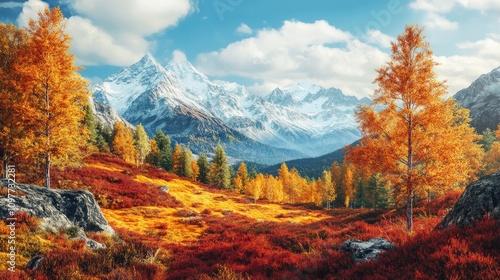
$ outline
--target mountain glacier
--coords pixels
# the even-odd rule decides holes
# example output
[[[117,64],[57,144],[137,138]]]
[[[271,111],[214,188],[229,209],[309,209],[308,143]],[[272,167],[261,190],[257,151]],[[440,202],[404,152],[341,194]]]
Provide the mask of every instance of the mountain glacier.
[[[127,120],[133,124],[142,123],[148,133],[152,136],[157,129],[161,129],[176,141],[186,144],[195,152],[208,152],[214,144],[220,143],[224,145],[228,154],[233,157],[265,164],[277,163],[289,159],[326,154],[360,138],[360,133],[354,118],[354,110],[361,104],[367,104],[371,100],[344,95],[339,89],[322,87],[308,83],[300,83],[284,89],[277,88],[266,96],[262,97],[249,93],[245,87],[239,84],[222,81],[212,81],[185,59],[176,58],[163,67],[149,53],[135,64],[124,68],[93,87],[94,99],[115,108]]]

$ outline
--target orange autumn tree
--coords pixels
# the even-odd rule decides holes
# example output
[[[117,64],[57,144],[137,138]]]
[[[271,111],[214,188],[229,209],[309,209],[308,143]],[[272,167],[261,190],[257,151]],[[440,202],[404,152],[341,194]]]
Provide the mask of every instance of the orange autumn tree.
[[[495,172],[500,171],[500,142],[498,141],[494,141],[496,142],[493,142],[491,148],[487,153],[485,157],[485,169],[484,173],[486,174],[490,174]],[[497,129],[494,134],[498,140],[500,140],[500,124],[499,124]]]
[[[358,146],[350,149],[346,159],[373,172],[381,173],[403,195],[406,202],[406,214],[407,228],[410,232],[413,227],[413,201],[415,194],[422,195],[429,189],[438,192],[444,189],[453,188],[472,179],[481,166],[482,151],[477,143],[480,138],[470,126],[467,111],[458,108],[451,99],[445,100],[446,88],[444,84],[439,82],[433,69],[435,65],[428,42],[424,41],[423,30],[416,26],[407,26],[404,34],[398,37],[396,43],[392,43],[391,61],[377,70],[378,76],[374,82],[379,86],[372,97],[373,101],[370,106],[362,106],[356,115],[362,131],[363,138]]]
[[[21,94],[22,90],[18,84],[19,77],[14,68],[19,61],[18,51],[28,42],[27,33],[11,24],[7,25],[0,23],[0,154],[2,154],[3,168],[3,175],[5,179],[7,166],[14,157],[18,155],[19,150],[16,147],[17,142],[23,137],[25,129],[20,125],[23,123],[23,100],[26,96]]]
[[[51,166],[64,166],[78,163],[81,159],[81,148],[86,145],[89,135],[83,123],[85,113],[83,109],[88,103],[89,93],[88,84],[77,71],[82,68],[75,66],[75,56],[70,54],[70,37],[65,31],[65,20],[59,7],[51,10],[47,9],[43,12],[38,12],[39,20],[31,20],[26,30],[30,41],[18,51],[19,63],[13,66],[19,74],[19,86],[22,94],[27,96],[26,101],[23,105],[25,135],[19,144],[24,160],[39,170],[38,164],[43,166],[46,187],[50,187],[50,172]]]
[[[124,160],[129,163],[136,163],[136,153],[134,143],[134,139],[133,132],[121,122],[115,122],[114,125],[113,135],[114,135],[112,143],[112,152]]]

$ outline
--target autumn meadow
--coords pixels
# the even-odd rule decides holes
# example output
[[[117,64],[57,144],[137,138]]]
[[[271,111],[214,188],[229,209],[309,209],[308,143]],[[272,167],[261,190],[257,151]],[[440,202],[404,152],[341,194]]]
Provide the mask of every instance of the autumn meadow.
[[[42,228],[43,219],[22,211],[16,212],[15,243],[9,243],[9,221],[0,222],[0,279],[500,279],[500,225],[497,217],[487,215],[472,226],[438,226],[470,183],[500,170],[500,127],[494,132],[478,134],[470,124],[469,112],[448,96],[447,87],[435,73],[432,49],[425,37],[425,29],[416,25],[407,26],[392,45],[390,61],[377,69],[376,90],[369,105],[359,107],[355,115],[363,137],[358,144],[345,147],[346,156],[342,162],[335,162],[317,178],[302,177],[298,170],[283,163],[274,175],[262,173],[250,163],[241,162],[231,167],[222,144],[210,154],[195,155],[187,146],[172,142],[167,131],[159,130],[150,138],[141,123],[132,128],[118,121],[111,127],[103,125],[95,118],[90,103],[90,84],[80,74],[73,55],[69,54],[71,37],[65,32],[64,17],[58,8],[46,10],[26,28],[20,29],[12,25],[0,24],[0,142],[4,179],[0,193],[2,199],[8,199],[8,169],[15,165],[15,182],[55,189],[90,191],[115,234],[87,231],[85,236],[105,246],[98,249],[89,248],[77,234],[77,228],[61,228],[55,232]],[[356,262],[349,253],[338,249],[349,239],[367,240],[372,238],[385,238],[398,248],[380,254],[376,260]],[[12,245],[15,245],[15,272],[7,262]],[[34,269],[26,266],[35,256],[44,256]]]

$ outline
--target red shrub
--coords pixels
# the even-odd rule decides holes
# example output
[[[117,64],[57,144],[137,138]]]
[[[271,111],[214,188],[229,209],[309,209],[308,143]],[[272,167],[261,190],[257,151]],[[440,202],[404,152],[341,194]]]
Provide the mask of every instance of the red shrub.
[[[112,209],[129,208],[135,206],[153,206],[176,207],[182,206],[182,203],[169,194],[158,189],[136,181],[130,176],[117,172],[90,167],[82,167],[60,171],[60,170],[53,172],[52,178],[55,186],[57,186],[58,182],[71,180],[79,183],[79,189],[88,189],[93,193],[101,207]]]

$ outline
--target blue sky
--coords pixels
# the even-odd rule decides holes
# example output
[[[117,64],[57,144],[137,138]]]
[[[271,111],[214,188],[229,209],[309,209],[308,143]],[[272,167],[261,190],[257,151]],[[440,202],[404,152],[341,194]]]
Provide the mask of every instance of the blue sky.
[[[122,67],[133,64],[149,51],[164,66],[174,56],[187,59],[212,79],[220,79],[242,83],[253,93],[264,95],[276,87],[285,87],[301,81],[308,81],[327,87],[337,87],[349,94],[360,97],[369,96],[374,89],[375,70],[386,62],[390,51],[389,42],[403,32],[405,25],[416,24],[426,27],[426,35],[440,65],[435,69],[441,79],[448,81],[450,95],[465,87],[480,75],[500,66],[500,0],[261,0],[28,0],[0,1],[0,21],[22,26],[40,10],[47,6],[60,6],[67,20],[67,31],[73,38],[72,52],[77,55],[77,63],[86,67],[82,74],[93,82],[102,80]]]

